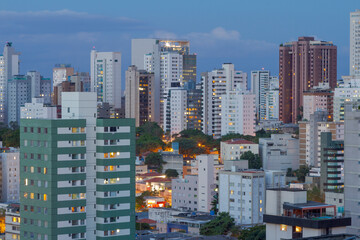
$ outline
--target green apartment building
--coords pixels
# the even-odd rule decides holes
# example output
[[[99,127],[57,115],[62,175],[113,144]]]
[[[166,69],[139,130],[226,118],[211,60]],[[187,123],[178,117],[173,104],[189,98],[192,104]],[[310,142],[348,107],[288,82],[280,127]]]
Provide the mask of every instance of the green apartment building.
[[[21,221],[21,239],[61,240],[70,239],[135,239],[135,123],[133,119],[96,119],[96,93],[73,93],[63,93],[62,112],[62,119],[21,119],[20,185]]]

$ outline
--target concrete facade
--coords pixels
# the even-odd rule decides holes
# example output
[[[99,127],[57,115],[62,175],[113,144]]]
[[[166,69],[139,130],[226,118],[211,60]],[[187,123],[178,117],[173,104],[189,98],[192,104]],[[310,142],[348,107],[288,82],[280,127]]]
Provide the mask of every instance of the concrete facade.
[[[288,168],[295,170],[299,168],[299,139],[294,138],[289,134],[272,134],[270,138],[260,138],[259,143],[259,150],[263,163],[263,169],[266,170],[287,171]]]

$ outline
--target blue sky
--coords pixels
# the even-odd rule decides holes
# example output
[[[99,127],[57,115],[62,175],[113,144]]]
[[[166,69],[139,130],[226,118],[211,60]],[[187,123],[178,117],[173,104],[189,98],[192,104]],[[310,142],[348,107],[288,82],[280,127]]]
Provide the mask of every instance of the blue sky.
[[[223,62],[233,62],[237,70],[249,71],[264,68],[270,70],[274,75],[278,74],[278,45],[283,42],[296,40],[298,36],[314,36],[320,40],[333,41],[338,47],[338,77],[349,74],[349,13],[360,7],[359,1],[353,0],[340,1],[310,0],[297,1],[291,0],[278,0],[274,1],[264,0],[241,1],[187,0],[180,1],[148,0],[141,1],[109,0],[96,1],[90,0],[64,0],[60,1],[38,0],[0,0],[0,39],[1,49],[6,41],[12,41],[15,48],[21,52],[21,72],[24,73],[29,70],[38,70],[46,77],[50,77],[54,63],[71,63],[79,71],[89,71],[90,51],[94,45],[98,51],[121,51],[123,72],[130,64],[130,55],[131,39],[152,37],[189,39],[191,43],[191,51],[198,54],[198,73],[220,67]]]

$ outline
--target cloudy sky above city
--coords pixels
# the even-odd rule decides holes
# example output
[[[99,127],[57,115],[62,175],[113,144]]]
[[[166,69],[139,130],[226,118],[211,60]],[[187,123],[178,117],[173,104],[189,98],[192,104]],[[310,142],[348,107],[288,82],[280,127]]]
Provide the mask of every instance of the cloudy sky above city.
[[[274,74],[278,74],[278,47],[280,43],[295,40],[302,35],[313,36],[320,40],[333,41],[338,47],[338,77],[349,74],[349,14],[358,1],[354,0],[338,1],[319,0],[315,1],[306,0],[301,2],[285,0],[270,1],[266,0],[250,1],[225,1],[202,0],[166,1],[162,0],[152,1],[128,1],[108,0],[104,1],[82,0],[75,1],[71,0],[56,1],[40,0],[32,1],[10,0],[1,0],[0,13],[0,44],[11,41],[16,49],[21,52],[21,72],[24,73],[29,70],[38,70],[46,77],[50,77],[53,65],[57,63],[71,63],[77,71],[89,71],[90,51],[93,47],[100,51],[119,51],[123,53],[122,62],[123,70],[130,65],[131,38],[159,38],[186,39],[191,41],[191,52],[198,54],[198,71],[201,72],[219,68],[223,62],[233,62],[237,69],[248,72],[252,70],[264,68],[269,70]]]

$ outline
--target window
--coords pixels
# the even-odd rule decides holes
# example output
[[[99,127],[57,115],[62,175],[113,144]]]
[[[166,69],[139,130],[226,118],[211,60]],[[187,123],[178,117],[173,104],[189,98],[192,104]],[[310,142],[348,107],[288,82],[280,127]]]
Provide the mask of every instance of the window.
[[[47,134],[48,132],[48,128],[44,128],[44,133]]]
[[[24,132],[27,133],[27,127],[24,127]]]
[[[302,227],[296,226],[295,228],[295,232],[300,233],[302,232]]]
[[[47,194],[44,194],[43,196],[43,200],[46,201],[47,201]]]

